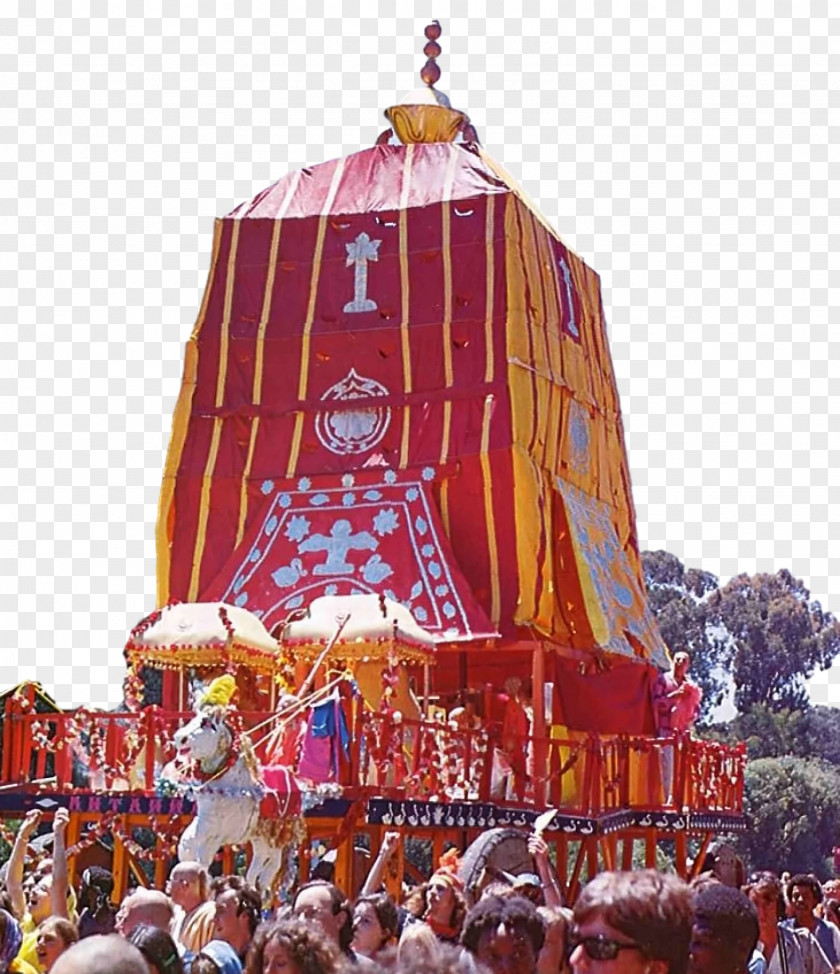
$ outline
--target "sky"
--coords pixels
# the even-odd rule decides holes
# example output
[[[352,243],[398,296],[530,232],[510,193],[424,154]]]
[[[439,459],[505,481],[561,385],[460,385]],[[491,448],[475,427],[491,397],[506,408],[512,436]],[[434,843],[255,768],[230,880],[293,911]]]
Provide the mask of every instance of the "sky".
[[[155,606],[154,530],[159,486],[186,342],[197,315],[209,266],[214,220],[291,170],[369,147],[386,125],[381,111],[419,83],[423,27],[433,15],[443,22],[440,88],[471,118],[486,149],[515,177],[572,249],[599,272],[625,424],[641,548],[664,549],[721,577],[789,568],[829,610],[840,612],[840,454],[831,436],[838,428],[838,218],[840,34],[825,2],[689,4],[674,18],[672,4],[616,2],[576,3],[567,17],[542,16],[539,4],[403,4],[398,18],[387,3],[305,4],[306,17],[285,17],[259,2],[123,5],[22,3],[3,32],[2,125],[13,155],[0,166],[2,293],[2,563],[0,687],[35,677],[64,704],[112,705],[120,699],[123,646],[130,628]],[[814,681],[813,702],[840,704],[840,671]]]

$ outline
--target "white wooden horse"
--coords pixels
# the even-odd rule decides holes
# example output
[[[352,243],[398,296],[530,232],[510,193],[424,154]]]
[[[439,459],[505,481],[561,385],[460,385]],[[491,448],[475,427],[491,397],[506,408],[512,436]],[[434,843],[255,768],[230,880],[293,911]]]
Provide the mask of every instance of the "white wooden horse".
[[[253,852],[246,878],[267,893],[280,880],[289,855],[303,836],[299,784],[291,772],[280,775],[286,788],[275,790],[266,787],[262,770],[247,736],[232,728],[229,707],[205,704],[191,721],[174,733],[177,757],[163,768],[162,777],[195,800],[196,814],[180,839],[178,853],[181,860],[197,861],[209,868],[220,846],[251,844]]]

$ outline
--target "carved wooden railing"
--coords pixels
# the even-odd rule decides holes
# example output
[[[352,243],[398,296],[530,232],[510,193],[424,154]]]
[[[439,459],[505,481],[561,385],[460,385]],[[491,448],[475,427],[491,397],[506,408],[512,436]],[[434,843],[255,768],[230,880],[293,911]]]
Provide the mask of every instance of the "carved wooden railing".
[[[350,724],[350,749],[340,768],[338,783],[370,795],[442,802],[479,802],[536,807],[553,807],[576,814],[593,816],[620,809],[661,808],[665,798],[662,780],[663,753],[669,751],[673,759],[673,806],[681,810],[742,812],[745,748],[682,736],[663,739],[640,736],[573,735],[563,739],[520,739],[503,752],[493,729],[459,727],[444,721],[411,721],[395,715],[358,711]],[[192,713],[169,713],[152,706],[139,713],[107,713],[82,710],[53,714],[34,713],[25,701],[12,695],[6,702],[2,737],[2,785],[47,786],[52,790],[133,791],[154,792],[161,767],[174,756],[173,731],[193,717]],[[271,715],[243,714],[244,727],[254,727]]]

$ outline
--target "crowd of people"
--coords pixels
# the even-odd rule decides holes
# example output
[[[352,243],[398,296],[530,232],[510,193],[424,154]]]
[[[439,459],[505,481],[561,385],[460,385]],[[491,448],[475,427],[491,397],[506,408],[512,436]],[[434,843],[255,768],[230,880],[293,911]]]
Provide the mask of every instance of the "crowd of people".
[[[34,858],[31,844],[41,813],[29,812],[16,836],[0,890],[0,972],[71,974],[348,974],[355,967],[362,974],[575,974],[603,971],[612,974],[829,974],[840,971],[840,880],[821,885],[812,875],[777,876],[769,872],[754,873],[740,890],[704,873],[689,885],[673,875],[651,870],[600,873],[586,884],[572,907],[562,902],[562,885],[554,875],[546,844],[537,833],[528,839],[537,872],[513,876],[498,870],[488,871],[479,889],[464,889],[454,849],[447,854],[429,880],[397,901],[382,888],[388,861],[402,839],[389,832],[354,903],[328,878],[315,878],[298,887],[284,906],[268,912],[261,893],[235,874],[212,879],[201,864],[181,861],[172,868],[165,891],[140,887],[129,891],[118,906],[113,903],[114,879],[106,869],[93,866],[83,871],[76,889],[69,883],[65,842],[68,813],[60,808],[54,816],[51,856]]]

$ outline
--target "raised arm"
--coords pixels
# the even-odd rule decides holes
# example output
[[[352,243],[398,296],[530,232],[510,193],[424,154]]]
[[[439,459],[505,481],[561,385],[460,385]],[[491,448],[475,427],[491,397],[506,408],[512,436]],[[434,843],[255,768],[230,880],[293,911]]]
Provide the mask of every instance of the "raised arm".
[[[54,916],[68,918],[68,868],[66,852],[66,830],[69,820],[69,811],[61,806],[55,813],[53,825],[53,876],[51,888],[51,909]]]
[[[399,832],[393,831],[387,831],[384,835],[378,854],[371,867],[360,891],[359,896],[368,895],[378,891],[382,888],[387,864],[390,859],[401,843],[401,836]]]
[[[559,883],[550,862],[547,845],[541,835],[535,833],[528,837],[528,850],[534,859],[539,877],[543,885],[543,893],[546,906],[559,907],[564,905],[562,894]]]
[[[23,889],[23,878],[26,849],[30,839],[36,830],[41,820],[41,812],[33,808],[27,813],[18,831],[9,857],[6,884],[11,900],[12,907],[16,917],[21,921],[26,911],[26,901]]]

